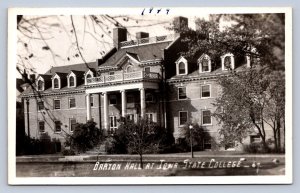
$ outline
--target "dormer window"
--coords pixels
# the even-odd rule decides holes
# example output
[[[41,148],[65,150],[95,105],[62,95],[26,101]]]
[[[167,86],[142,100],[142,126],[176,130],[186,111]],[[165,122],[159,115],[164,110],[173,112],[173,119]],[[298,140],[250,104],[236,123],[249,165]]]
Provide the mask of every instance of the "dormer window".
[[[187,60],[183,57],[182,56],[174,63],[176,63],[176,67],[177,75],[186,75],[188,74],[188,70],[187,65],[188,65]]]
[[[205,54],[203,54],[198,60],[199,67],[200,73],[207,72],[211,72],[211,60],[209,56]]]
[[[75,85],[75,80],[73,76],[70,76],[69,81],[69,87],[74,87]]]
[[[38,87],[38,91],[43,91],[44,89],[44,82],[42,80],[38,80],[38,84],[37,82]]]
[[[222,65],[222,70],[228,70],[232,69],[232,71],[235,67],[234,61],[234,57],[233,54],[229,53],[227,54],[226,54],[221,57]]]
[[[85,73],[84,77],[85,75],[85,85],[88,85],[86,84],[91,83],[90,77],[91,78],[95,77],[94,76],[93,72],[90,70],[89,70]]]
[[[54,78],[53,83],[54,87],[53,85],[54,89],[59,89],[59,82],[58,78]]]
[[[127,73],[132,72],[133,72],[133,66],[132,65],[128,65],[126,69],[126,71]]]
[[[68,81],[68,87],[76,87],[77,83],[78,85],[76,77],[77,76],[72,70],[68,75],[67,77]]]

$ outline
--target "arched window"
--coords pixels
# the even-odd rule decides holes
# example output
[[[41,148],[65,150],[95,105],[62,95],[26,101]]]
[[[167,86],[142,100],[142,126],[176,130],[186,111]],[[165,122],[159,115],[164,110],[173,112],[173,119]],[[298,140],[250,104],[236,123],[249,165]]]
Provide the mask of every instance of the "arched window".
[[[69,85],[70,87],[74,87],[75,85],[75,80],[73,76],[70,76],[69,81]]]
[[[91,74],[89,74],[85,77],[88,79],[92,77]]]
[[[131,65],[127,66],[126,71],[127,73],[132,72],[133,72],[133,67],[134,66]]]
[[[180,74],[186,74],[185,62],[184,64],[184,62],[180,62],[178,67],[179,73]]]
[[[230,69],[231,67],[231,57],[230,56],[226,56],[224,59],[224,65],[225,69]]]
[[[43,90],[44,86],[44,84],[42,80],[38,80],[38,89],[39,91]]]
[[[56,78],[53,80],[54,86],[55,89],[59,88],[59,80]]]

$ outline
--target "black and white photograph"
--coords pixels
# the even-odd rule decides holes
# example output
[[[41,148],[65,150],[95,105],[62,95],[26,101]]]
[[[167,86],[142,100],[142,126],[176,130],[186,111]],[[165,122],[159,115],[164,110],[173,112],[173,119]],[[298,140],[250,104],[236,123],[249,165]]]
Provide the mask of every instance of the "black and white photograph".
[[[8,135],[8,172],[9,184],[242,184],[292,184],[292,29],[291,8],[225,8],[140,7],[136,8],[97,8],[89,9],[13,8],[9,9],[8,22]]]

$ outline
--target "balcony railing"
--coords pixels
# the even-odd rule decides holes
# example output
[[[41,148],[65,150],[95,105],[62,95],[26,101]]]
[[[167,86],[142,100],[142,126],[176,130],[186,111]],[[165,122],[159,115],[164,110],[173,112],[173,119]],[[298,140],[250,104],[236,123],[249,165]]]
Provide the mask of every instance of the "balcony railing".
[[[137,71],[135,72],[126,73],[122,73],[111,75],[102,75],[97,77],[87,78],[87,83],[88,85],[93,84],[117,82],[120,82],[129,80],[144,79],[157,79],[157,81],[160,77],[159,73],[141,71]]]
[[[174,34],[168,34],[170,35],[158,36],[152,37],[139,39],[135,40],[127,41],[120,42],[120,47],[139,46],[137,45],[149,44],[154,43],[167,41],[171,41],[175,40],[178,35]]]

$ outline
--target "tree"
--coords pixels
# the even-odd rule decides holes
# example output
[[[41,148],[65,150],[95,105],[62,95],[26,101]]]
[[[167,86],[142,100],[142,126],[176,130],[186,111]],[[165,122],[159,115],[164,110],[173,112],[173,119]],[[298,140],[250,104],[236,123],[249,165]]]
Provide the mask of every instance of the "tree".
[[[280,149],[282,124],[284,128],[285,80],[284,52],[285,46],[285,14],[220,14],[218,15],[211,15],[209,21],[198,19],[196,22],[197,30],[194,30],[186,28],[180,31],[182,35],[182,43],[186,45],[186,50],[181,54],[191,58],[196,58],[205,53],[209,55],[211,59],[212,69],[216,69],[220,67],[220,55],[227,53],[232,53],[235,57],[235,61],[239,61],[244,60],[246,56],[250,57],[251,69],[245,72],[236,72],[235,69],[231,69],[228,74],[216,79],[223,91],[216,100],[215,105],[217,108],[213,115],[217,118],[222,126],[220,133],[221,141],[226,144],[236,141],[241,142],[243,138],[249,135],[250,130],[255,127],[261,138],[263,146],[267,149],[265,126],[267,124],[273,128],[274,138],[276,149]]]
[[[96,123],[92,121],[88,121],[88,122],[84,124],[80,123],[77,123],[74,130],[72,135],[68,136],[67,140],[66,145],[68,145],[72,148],[79,153],[80,152],[84,152],[95,147],[97,145],[103,140],[103,131],[96,127]]]
[[[279,72],[273,71],[268,75],[263,69],[250,69],[250,70],[242,72],[233,73],[228,76],[224,76],[218,79],[218,83],[222,89],[222,95],[215,100],[214,106],[216,106],[216,110],[213,114],[222,126],[220,130],[220,134],[222,137],[224,143],[228,143],[238,141],[241,143],[244,138],[255,128],[262,140],[262,143],[265,149],[269,148],[266,142],[266,133],[265,129],[267,124],[273,129],[275,146],[276,151],[280,151],[280,143],[281,123],[284,118],[284,99],[285,95],[284,88],[284,80],[281,76],[277,76]],[[273,78],[277,77],[277,80]]]
[[[136,122],[133,121],[127,118],[122,118],[119,120],[120,124],[114,135],[114,139],[124,145],[129,153],[135,153],[139,155],[141,168],[143,168],[143,155],[146,153],[150,153],[157,152],[159,149],[160,143],[163,143],[163,136],[165,132],[164,129],[160,128],[157,124],[147,119],[140,119]],[[117,144],[119,143],[114,143]]]

